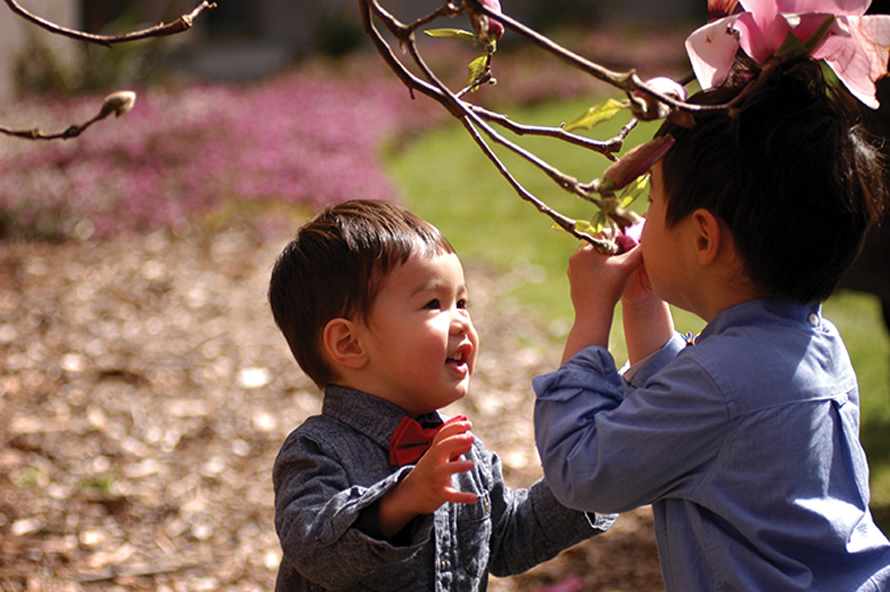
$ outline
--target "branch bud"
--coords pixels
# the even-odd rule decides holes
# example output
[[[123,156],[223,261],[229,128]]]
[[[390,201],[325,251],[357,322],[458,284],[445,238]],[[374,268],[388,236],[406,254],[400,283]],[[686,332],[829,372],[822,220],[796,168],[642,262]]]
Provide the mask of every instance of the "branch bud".
[[[134,106],[136,99],[136,93],[132,91],[117,91],[105,97],[102,107],[98,116],[100,119],[114,113],[117,118],[129,111]]]
[[[470,8],[469,11],[470,20],[478,40],[487,45],[495,42],[503,36],[505,30],[503,24],[497,20],[490,18],[484,14],[476,12]],[[499,0],[478,0],[481,5],[497,13],[501,13],[501,5]]]
[[[645,92],[637,90],[634,95],[643,100],[644,108],[641,113],[636,100],[630,103],[635,116],[644,121],[667,118],[671,112],[671,107]],[[687,95],[685,87],[670,78],[664,77],[656,77],[645,82],[646,87],[656,93],[682,101],[686,101]]]
[[[612,191],[621,189],[638,177],[648,172],[657,162],[661,160],[674,143],[674,138],[668,134],[663,136],[657,136],[648,142],[634,147],[610,166],[604,173],[601,190]]]
[[[640,243],[643,227],[646,221],[642,221],[625,228],[620,231],[616,238],[616,242],[618,246],[618,252],[623,253],[630,250]]]

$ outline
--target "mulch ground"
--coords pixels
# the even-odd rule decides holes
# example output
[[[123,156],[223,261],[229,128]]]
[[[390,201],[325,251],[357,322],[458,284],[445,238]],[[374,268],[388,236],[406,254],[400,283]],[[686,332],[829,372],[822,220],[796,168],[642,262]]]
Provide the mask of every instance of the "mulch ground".
[[[268,272],[285,238],[261,239],[247,232],[231,232],[212,237],[173,238],[163,233],[96,243],[55,245],[0,242],[0,591],[156,590],[161,591],[272,590],[280,554],[272,523],[271,466],[280,444],[291,429],[320,408],[320,396],[298,370],[273,324],[264,298]],[[559,358],[559,346],[504,293],[517,280],[470,263],[466,266],[483,347],[471,395],[447,413],[463,413],[475,420],[474,432],[503,457],[509,484],[524,487],[541,475],[533,442],[531,377],[552,368]],[[525,575],[491,581],[491,590],[559,592],[632,590],[638,592],[663,590],[648,508],[623,516],[610,533],[576,547]]]

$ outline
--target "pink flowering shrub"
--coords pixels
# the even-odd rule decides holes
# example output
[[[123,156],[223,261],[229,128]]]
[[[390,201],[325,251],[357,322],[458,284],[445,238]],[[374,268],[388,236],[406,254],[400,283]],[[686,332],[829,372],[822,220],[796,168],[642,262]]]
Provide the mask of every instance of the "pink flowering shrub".
[[[337,79],[326,72],[305,70],[286,74],[258,85],[241,87],[211,84],[174,89],[152,88],[140,93],[135,108],[121,119],[103,121],[76,140],[32,144],[19,154],[0,159],[0,236],[33,236],[61,239],[74,235],[104,237],[119,233],[151,231],[166,228],[181,232],[194,225],[223,224],[234,215],[252,213],[251,218],[267,222],[296,208],[315,209],[327,203],[352,198],[399,199],[396,190],[381,168],[377,152],[383,139],[404,129],[416,130],[437,117],[428,101],[412,101],[404,87],[390,76],[356,74]],[[65,122],[79,121],[94,113],[102,98],[93,96],[46,104],[46,109]]]

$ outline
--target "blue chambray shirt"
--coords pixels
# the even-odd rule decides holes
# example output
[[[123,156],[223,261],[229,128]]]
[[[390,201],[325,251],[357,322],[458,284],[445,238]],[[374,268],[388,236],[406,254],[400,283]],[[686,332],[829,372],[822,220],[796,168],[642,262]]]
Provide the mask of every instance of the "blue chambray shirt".
[[[668,592],[713,591],[890,591],[890,543],[873,522],[869,509],[868,468],[859,440],[858,390],[855,375],[837,329],[821,317],[820,304],[804,306],[781,300],[755,300],[723,311],[704,329],[695,346],[688,347],[679,334],[635,372],[629,385],[619,374],[610,355],[601,347],[586,348],[556,372],[534,379],[536,440],[547,480],[560,500],[569,506],[590,511],[617,512],[652,503],[662,570]]]
[[[416,517],[392,542],[369,534],[374,528],[362,528],[364,512],[411,470],[411,465],[396,469],[389,464],[389,439],[406,412],[399,407],[377,397],[341,387],[327,387],[321,415],[311,417],[288,436],[280,451],[272,471],[275,494],[275,523],[283,552],[276,591],[368,590],[407,591],[483,591],[487,586],[489,573],[500,576],[518,573],[554,556],[567,547],[608,530],[615,516],[599,516],[591,523],[584,513],[562,507],[541,479],[528,489],[512,490],[505,485],[499,458],[477,439],[467,457],[475,462],[474,470],[453,476],[455,488],[479,495],[476,504],[445,504],[433,514]]]

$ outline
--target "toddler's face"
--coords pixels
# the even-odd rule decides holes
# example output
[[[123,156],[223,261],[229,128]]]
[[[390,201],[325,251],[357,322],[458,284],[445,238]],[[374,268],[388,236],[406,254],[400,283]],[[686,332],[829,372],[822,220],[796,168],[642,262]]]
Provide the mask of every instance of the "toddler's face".
[[[415,416],[444,407],[466,395],[478,350],[478,337],[467,308],[468,292],[461,263],[455,254],[438,254],[429,257],[416,253],[404,264],[391,271],[377,296],[367,326],[362,325],[364,343],[369,355],[369,375],[376,391],[371,393],[401,406]]]

